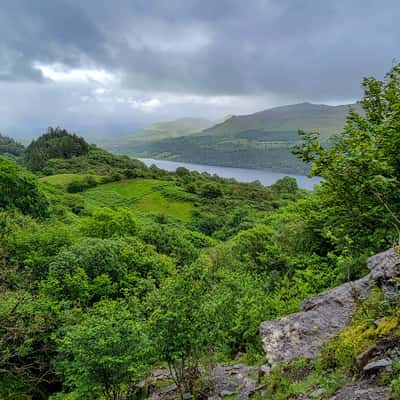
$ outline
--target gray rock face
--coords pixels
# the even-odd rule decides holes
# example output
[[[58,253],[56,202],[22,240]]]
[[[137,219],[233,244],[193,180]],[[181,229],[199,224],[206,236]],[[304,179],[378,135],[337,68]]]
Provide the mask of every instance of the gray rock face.
[[[370,288],[374,283],[383,286],[400,274],[400,255],[392,249],[372,257],[368,261],[368,266],[371,272],[365,277],[359,280],[345,284],[305,300],[301,307],[301,312],[271,321],[263,322],[260,327],[260,333],[267,359],[272,366],[301,357],[314,358],[318,355],[322,346],[347,326],[348,326],[354,313],[356,300],[367,296]]]
[[[394,301],[397,300],[397,291],[393,279],[399,276],[400,266],[400,261],[399,254],[392,248],[384,252],[369,258],[367,265],[370,271],[370,279],[378,285],[382,287],[385,298],[390,301]]]
[[[369,372],[373,371],[374,372],[378,371],[382,369],[390,367],[393,363],[394,362],[390,359],[386,358],[368,363],[363,369],[364,372]]]
[[[363,381],[355,384],[349,384],[340,389],[331,397],[326,400],[383,400],[388,399],[391,391],[387,388],[379,386],[367,381]]]
[[[250,376],[255,372],[255,368],[242,364],[238,364],[233,366],[225,366],[219,365],[215,367],[212,373],[213,390],[208,398],[217,399],[221,399],[228,396],[236,395],[238,399],[247,400],[258,388],[257,381]]]
[[[368,291],[368,280],[364,278],[355,282],[342,285],[334,289],[305,300],[302,305],[302,311],[279,319],[262,323],[260,329],[263,345],[269,364],[274,365],[301,357],[312,358],[317,356],[322,345],[348,325],[354,313],[355,307],[354,300],[356,296],[365,296]]]

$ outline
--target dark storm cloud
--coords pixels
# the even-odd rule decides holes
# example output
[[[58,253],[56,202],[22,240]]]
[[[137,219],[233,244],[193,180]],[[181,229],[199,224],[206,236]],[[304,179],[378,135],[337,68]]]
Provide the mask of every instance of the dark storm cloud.
[[[71,67],[98,67],[121,73],[124,84],[135,89],[193,93],[220,94],[282,93],[318,98],[355,96],[359,93],[360,79],[365,74],[382,74],[400,52],[399,40],[400,36],[400,6],[398,0],[375,1],[341,0],[330,1],[308,0],[241,1],[145,0],[125,1],[73,0],[2,0],[1,4],[0,23],[0,61],[0,79],[13,80],[40,80],[40,74],[34,67],[34,63],[61,63]]]
[[[50,125],[59,125],[96,136],[111,133],[129,132],[150,122],[187,116],[200,116],[215,119],[227,114],[248,113],[274,106],[302,101],[327,102],[341,102],[352,101],[361,95],[361,78],[367,75],[382,77],[400,55],[400,0],[107,0],[0,0],[0,97],[1,131],[18,136],[36,135]]]

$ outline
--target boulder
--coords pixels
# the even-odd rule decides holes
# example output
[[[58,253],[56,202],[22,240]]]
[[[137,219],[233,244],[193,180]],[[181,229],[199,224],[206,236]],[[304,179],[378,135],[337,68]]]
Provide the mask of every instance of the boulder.
[[[363,368],[369,363],[376,360],[377,357],[382,357],[383,356],[392,360],[397,360],[400,356],[400,337],[394,334],[390,334],[374,343],[356,357],[356,363],[359,368]]]
[[[382,400],[389,399],[390,394],[390,390],[388,388],[377,385],[372,382],[367,381],[363,381],[358,383],[354,383],[346,385],[337,391],[333,396],[328,398],[327,400]]]
[[[252,376],[257,370],[253,367],[247,366],[243,364],[239,364],[232,366],[225,366],[219,365],[214,368],[211,379],[213,385],[213,389],[208,398],[217,399],[222,399],[222,398],[234,395],[239,399],[245,400],[249,398],[259,387],[256,380]]]
[[[384,252],[369,258],[367,265],[370,271],[370,280],[379,286],[383,289],[385,298],[390,301],[398,300],[397,298],[398,292],[393,278],[399,277],[400,263],[399,253],[393,248],[392,248]]]
[[[279,319],[262,323],[260,327],[260,333],[268,362],[273,366],[283,362],[287,362],[300,357],[313,358],[317,356],[322,346],[348,325],[355,311],[355,300],[357,296],[365,296],[368,291],[368,279],[364,278],[358,281],[342,285],[334,289],[305,300],[302,305],[302,311]]]
[[[270,365],[268,364],[264,364],[259,367],[258,375],[259,377],[268,376],[270,375],[272,370]]]
[[[384,289],[386,285],[391,285],[391,280],[400,274],[400,256],[393,248],[372,257],[367,261],[370,272],[366,277],[340,286],[305,300],[302,304],[300,312],[271,321],[263,322],[260,327],[260,334],[268,362],[272,366],[302,357],[311,359],[317,357],[324,344],[335,336],[349,324],[354,313],[357,301],[367,296],[372,285],[381,285]]]
[[[387,358],[383,358],[375,361],[373,361],[364,366],[363,371],[369,373],[373,372],[374,373],[381,370],[392,366],[393,362],[391,359]]]

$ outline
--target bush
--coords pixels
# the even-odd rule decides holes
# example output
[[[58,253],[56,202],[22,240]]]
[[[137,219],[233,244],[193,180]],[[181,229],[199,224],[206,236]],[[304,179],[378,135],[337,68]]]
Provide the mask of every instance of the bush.
[[[73,181],[68,184],[66,190],[70,193],[75,193],[82,192],[87,189],[97,186],[97,182],[95,178],[94,177],[89,175],[90,176],[86,176],[82,179],[78,179]]]
[[[29,214],[35,217],[44,217],[48,215],[48,202],[38,185],[37,177],[25,171],[15,163],[0,156],[0,209],[18,209],[24,214]]]
[[[102,238],[102,239],[114,237],[135,236],[138,232],[138,223],[134,213],[127,209],[120,209],[115,211],[108,208],[99,208],[94,210],[91,217],[85,219],[82,225],[82,231],[86,236],[91,237]]]
[[[68,327],[66,335],[59,340],[58,350],[61,358],[58,364],[61,371],[64,375],[67,388],[76,390],[78,398],[82,398],[89,394],[98,398],[103,396],[109,400],[126,398],[136,392],[135,384],[145,377],[147,371],[153,360],[152,348],[145,323],[140,320],[140,316],[125,303],[121,301],[103,301],[95,306],[81,323]]]

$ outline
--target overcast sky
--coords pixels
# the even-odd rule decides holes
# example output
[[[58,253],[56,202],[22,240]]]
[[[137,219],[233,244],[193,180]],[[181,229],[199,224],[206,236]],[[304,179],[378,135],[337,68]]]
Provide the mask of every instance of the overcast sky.
[[[123,135],[149,123],[188,116],[216,119],[228,114],[245,114],[279,105],[305,101],[336,104],[354,101],[361,95],[360,83],[363,76],[373,75],[381,78],[400,57],[400,0],[90,0],[0,0],[0,132],[20,137],[37,135],[49,126],[58,125],[86,136]]]

